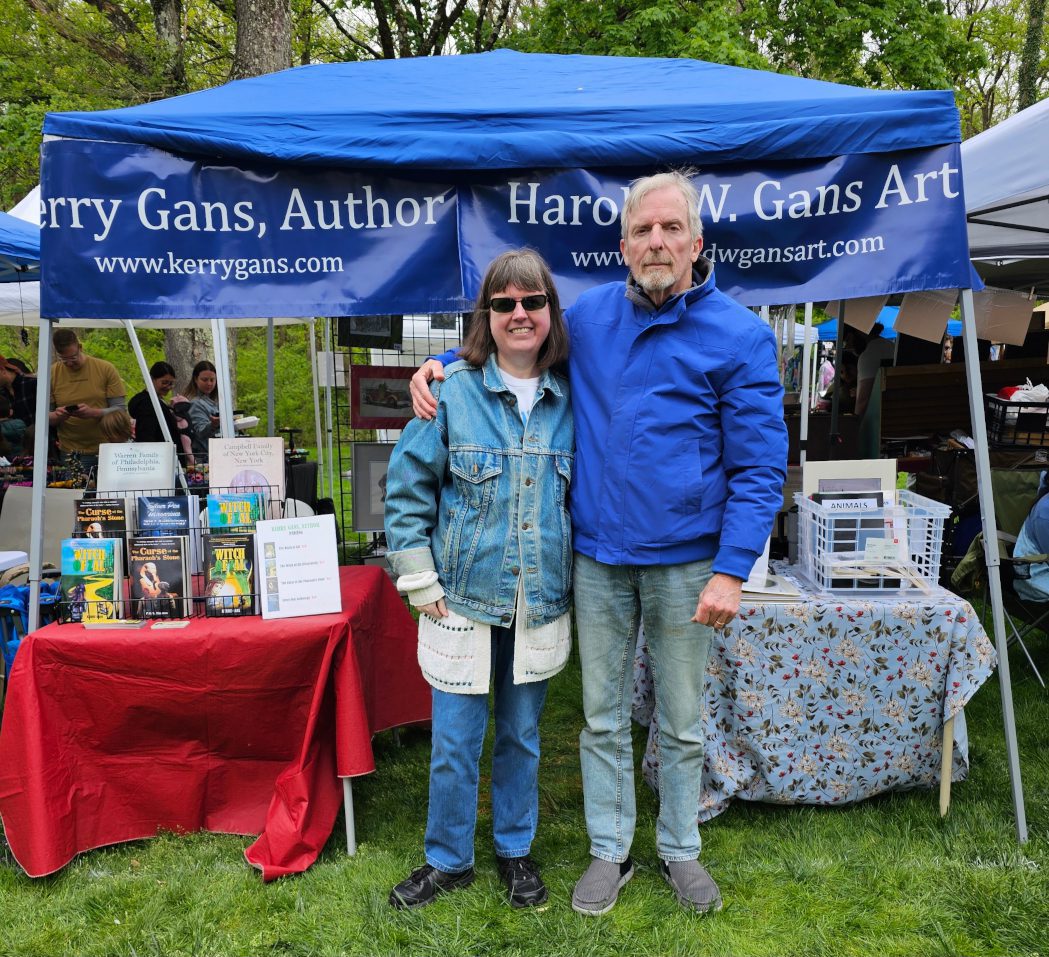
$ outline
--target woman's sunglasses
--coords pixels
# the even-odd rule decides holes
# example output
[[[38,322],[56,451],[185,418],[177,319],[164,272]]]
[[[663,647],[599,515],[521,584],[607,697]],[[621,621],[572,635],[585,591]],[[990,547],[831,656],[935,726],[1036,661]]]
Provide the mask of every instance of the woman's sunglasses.
[[[549,297],[545,294],[534,294],[518,298],[505,296],[495,297],[489,300],[488,307],[492,312],[504,314],[513,312],[517,303],[521,304],[526,311],[536,311],[546,307]]]

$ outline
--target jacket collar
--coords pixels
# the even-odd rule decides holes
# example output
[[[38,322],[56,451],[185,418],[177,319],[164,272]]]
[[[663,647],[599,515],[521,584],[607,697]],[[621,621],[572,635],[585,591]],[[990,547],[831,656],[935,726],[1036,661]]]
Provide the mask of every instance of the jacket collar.
[[[688,304],[715,289],[714,268],[712,263],[702,253],[693,265],[692,276],[692,286],[687,290],[672,297],[657,308],[649,296],[636,281],[632,274],[628,275],[625,286],[625,296],[630,302],[649,313],[661,312],[681,300]]]
[[[485,388],[493,392],[506,392],[508,388],[502,378],[494,352],[486,361],[482,371]],[[538,386],[539,392],[548,390],[560,398],[563,397],[563,393],[557,382],[556,378],[548,368],[540,373]]]

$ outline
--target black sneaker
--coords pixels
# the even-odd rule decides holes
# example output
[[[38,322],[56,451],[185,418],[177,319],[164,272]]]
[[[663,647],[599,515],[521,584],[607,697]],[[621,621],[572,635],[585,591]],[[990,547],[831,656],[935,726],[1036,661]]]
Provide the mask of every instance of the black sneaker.
[[[541,878],[538,867],[529,855],[513,858],[496,857],[499,876],[508,889],[510,903],[514,908],[534,907],[544,904],[548,898],[548,891]]]
[[[396,885],[389,895],[389,904],[397,909],[411,909],[425,906],[433,902],[437,896],[443,893],[468,886],[474,881],[475,874],[473,868],[455,873],[446,873],[427,864],[412,872],[410,876]]]

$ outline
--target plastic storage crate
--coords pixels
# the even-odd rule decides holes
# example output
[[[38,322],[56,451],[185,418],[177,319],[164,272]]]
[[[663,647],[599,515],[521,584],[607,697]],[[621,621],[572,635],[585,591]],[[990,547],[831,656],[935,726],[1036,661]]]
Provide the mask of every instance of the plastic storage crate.
[[[872,509],[829,507],[797,493],[795,497],[798,507],[798,573],[819,591],[851,594],[865,592],[910,592],[927,589],[938,582],[945,521],[952,511],[948,506],[906,490],[896,492],[897,504]]]
[[[986,400],[988,439],[992,444],[1011,446],[1049,447],[1049,407],[1045,402],[1017,401],[1007,400],[991,394],[986,394]]]

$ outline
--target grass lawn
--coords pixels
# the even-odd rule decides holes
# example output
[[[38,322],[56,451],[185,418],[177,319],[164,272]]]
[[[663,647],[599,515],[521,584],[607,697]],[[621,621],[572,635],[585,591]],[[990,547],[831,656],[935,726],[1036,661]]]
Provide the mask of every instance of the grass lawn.
[[[575,915],[569,904],[572,885],[588,861],[576,745],[581,718],[579,660],[576,656],[554,682],[543,721],[544,744],[539,835],[534,849],[552,893],[544,912],[515,912],[505,902],[488,841],[490,826],[487,798],[482,795],[476,884],[416,913],[395,912],[385,903],[390,886],[421,862],[429,750],[427,733],[418,729],[376,738],[377,773],[354,784],[359,852],[347,858],[341,819],[318,864],[302,875],[265,885],[241,857],[249,838],[213,835],[171,835],[88,853],[51,878],[26,879],[3,846],[0,865],[0,955],[476,954],[537,955],[780,954],[1049,954],[1049,760],[1046,756],[1049,699],[1017,655],[1012,660],[1031,841],[1022,848],[1015,843],[996,677],[980,692],[968,711],[971,779],[955,785],[949,817],[940,820],[935,791],[908,791],[836,809],[737,804],[703,828],[703,860],[722,887],[726,908],[716,916],[696,917],[679,909],[654,867],[654,795],[639,783],[640,826],[634,849],[639,871],[610,915],[594,919]],[[1049,673],[1049,642],[1042,642],[1035,659]]]

